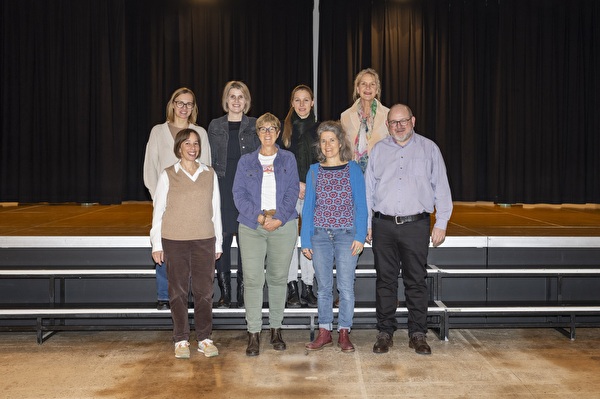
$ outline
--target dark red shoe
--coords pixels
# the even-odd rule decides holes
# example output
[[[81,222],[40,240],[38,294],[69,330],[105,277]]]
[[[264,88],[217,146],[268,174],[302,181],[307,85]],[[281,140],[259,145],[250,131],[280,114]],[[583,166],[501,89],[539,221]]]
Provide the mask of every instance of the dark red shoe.
[[[331,334],[329,330],[323,328],[319,328],[319,332],[317,337],[312,342],[305,344],[305,349],[313,351],[320,350],[327,346],[331,346],[333,344]]]
[[[338,347],[340,347],[343,353],[344,352],[353,352],[356,350],[355,349],[349,338],[349,330],[347,329],[340,329],[339,334],[338,343]]]

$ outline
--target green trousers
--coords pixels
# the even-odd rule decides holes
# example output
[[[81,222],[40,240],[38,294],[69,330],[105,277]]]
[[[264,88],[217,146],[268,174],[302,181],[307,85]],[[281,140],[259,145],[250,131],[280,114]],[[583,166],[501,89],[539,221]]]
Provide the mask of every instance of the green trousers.
[[[239,237],[242,262],[244,269],[244,296],[246,312],[246,319],[248,332],[253,333],[260,332],[262,328],[263,289],[266,280],[268,293],[269,317],[269,328],[281,328],[287,293],[287,279],[292,252],[292,248],[296,245],[298,232],[297,219],[293,219],[273,232],[269,232],[260,226],[254,230],[242,224],[239,225]]]

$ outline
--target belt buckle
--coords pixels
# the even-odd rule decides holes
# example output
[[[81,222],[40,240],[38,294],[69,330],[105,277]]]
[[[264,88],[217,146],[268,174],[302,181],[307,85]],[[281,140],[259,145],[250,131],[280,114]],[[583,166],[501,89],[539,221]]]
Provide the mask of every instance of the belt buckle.
[[[394,216],[394,220],[396,224],[397,225],[401,225],[405,223],[405,222],[406,221],[402,220],[402,216]]]

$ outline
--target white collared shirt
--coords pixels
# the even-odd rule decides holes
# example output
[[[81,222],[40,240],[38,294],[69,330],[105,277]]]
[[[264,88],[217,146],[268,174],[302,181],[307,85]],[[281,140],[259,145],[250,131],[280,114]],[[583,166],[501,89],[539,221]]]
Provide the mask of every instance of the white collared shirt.
[[[162,251],[162,238],[161,236],[163,215],[166,209],[168,190],[169,192],[169,181],[167,173],[163,169],[159,177],[155,192],[153,203],[153,212],[152,227],[150,233],[150,238],[152,246],[152,252]],[[222,253],[222,228],[220,196],[218,181],[216,173],[214,175],[212,201],[212,219],[216,239],[215,244],[215,253]],[[174,165],[175,172],[183,171],[192,181],[196,181],[201,172],[210,171],[208,166],[196,160],[199,166],[194,175],[190,175],[181,165],[181,160]]]

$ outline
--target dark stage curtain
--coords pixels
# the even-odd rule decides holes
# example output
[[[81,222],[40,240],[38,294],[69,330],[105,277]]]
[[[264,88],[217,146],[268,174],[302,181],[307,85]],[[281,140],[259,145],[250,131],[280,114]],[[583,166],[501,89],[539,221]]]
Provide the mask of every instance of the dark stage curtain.
[[[222,115],[221,92],[226,80],[245,80],[253,95],[250,115],[257,116],[269,110],[282,119],[288,109],[290,90],[299,83],[312,84],[312,1],[246,0],[7,0],[0,3],[0,126],[0,201],[39,202],[98,202],[108,204],[149,199],[142,182],[142,160],[151,127],[165,121],[165,106],[173,89],[188,85],[198,96],[200,114],[197,123],[206,128],[211,119]],[[388,106],[399,101],[410,104],[417,118],[417,131],[437,141],[444,154],[455,200],[512,203],[600,203],[599,73],[600,61],[600,0],[320,0],[318,107],[319,119],[337,119],[350,104],[354,75],[362,68],[375,67],[383,81],[382,102]]]
[[[125,19],[123,3],[118,1],[12,1],[2,2],[1,111],[2,137],[0,198],[4,201],[35,202],[43,201],[56,202],[74,201],[79,202],[99,201],[109,203],[119,202],[122,197],[123,176],[127,166],[123,162],[126,156],[126,133],[127,94],[125,84],[126,55],[124,25]]]
[[[432,0],[375,0],[371,2],[332,0],[321,0],[320,26],[319,109],[336,118],[351,104],[352,79],[359,70],[371,66],[379,72],[382,83],[382,102],[388,106],[400,102],[409,104],[417,117],[416,130],[437,142],[446,159],[454,200],[511,203],[600,203],[600,117],[599,76],[600,58],[600,2],[591,0],[503,0],[499,1],[467,0],[452,1]]]
[[[313,0],[286,3],[284,8],[279,0],[168,0],[20,0],[6,0],[0,4],[0,28],[2,32],[2,45],[0,49],[1,99],[0,201],[37,202],[97,202],[107,204],[149,199],[142,181],[142,166],[146,142],[152,126],[165,121],[165,106],[172,92],[182,85],[191,88],[196,94],[199,106],[198,124],[206,128],[211,119],[222,116],[221,100],[223,85],[230,80],[244,80],[253,94],[250,115],[257,116],[268,111],[283,119],[289,107],[289,92],[300,82],[312,85],[312,22]]]

